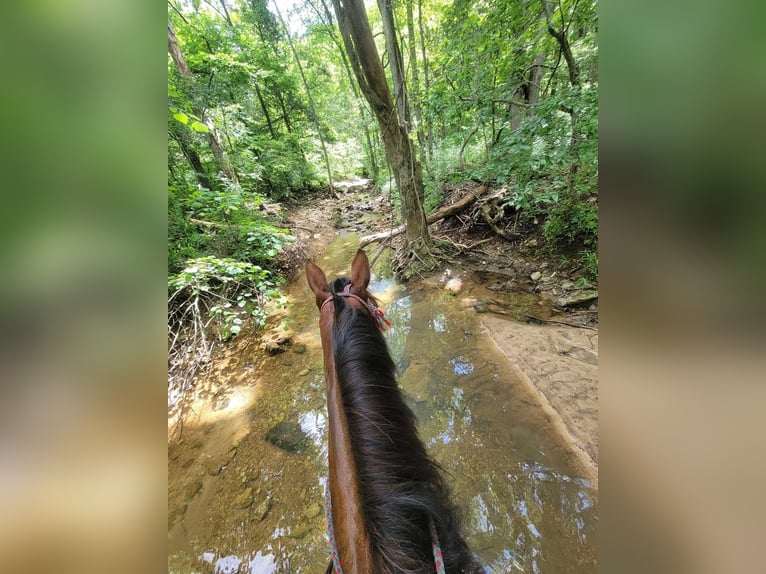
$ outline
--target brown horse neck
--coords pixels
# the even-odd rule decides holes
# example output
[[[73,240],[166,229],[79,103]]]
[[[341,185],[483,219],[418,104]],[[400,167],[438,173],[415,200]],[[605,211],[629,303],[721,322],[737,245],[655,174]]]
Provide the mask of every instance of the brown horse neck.
[[[332,328],[334,320],[331,307],[328,312],[322,312],[320,316],[320,329],[323,348],[329,424],[328,434],[329,480],[335,540],[341,566],[345,574],[372,574],[373,570],[370,538],[367,532],[358,484],[358,475],[356,462],[353,453],[341,389],[337,378],[332,347]]]

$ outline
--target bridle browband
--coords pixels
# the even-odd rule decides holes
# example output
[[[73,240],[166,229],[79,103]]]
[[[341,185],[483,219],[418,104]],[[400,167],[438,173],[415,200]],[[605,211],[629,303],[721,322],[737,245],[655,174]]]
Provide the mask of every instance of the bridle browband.
[[[327,303],[328,303],[334,300],[336,296],[356,299],[358,301],[367,309],[378,327],[382,331],[391,326],[391,322],[385,318],[385,312],[376,306],[372,299],[365,300],[357,295],[351,292],[352,283],[348,283],[344,288],[342,292],[335,293],[326,298],[320,305],[320,314]]]

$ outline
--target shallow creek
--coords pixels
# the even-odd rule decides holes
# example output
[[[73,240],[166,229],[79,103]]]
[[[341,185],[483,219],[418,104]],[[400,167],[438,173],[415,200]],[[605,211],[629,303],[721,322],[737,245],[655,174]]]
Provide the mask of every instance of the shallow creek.
[[[446,291],[419,285],[401,286],[386,272],[385,254],[374,266],[371,287],[394,326],[385,333],[408,403],[417,416],[421,437],[431,455],[444,467],[457,505],[463,509],[466,538],[487,572],[595,572],[597,560],[597,494],[590,483],[578,473],[570,451],[553,431],[546,415],[481,328],[475,310]],[[316,306],[302,274],[285,289],[288,305],[285,317],[294,337],[286,352],[269,358],[243,341],[213,366],[216,392],[195,405],[180,437],[169,440],[168,572],[181,573],[323,573],[328,559],[323,489],[327,471],[325,395]],[[317,261],[331,279],[347,273],[359,239],[348,234],[335,240]],[[534,295],[520,294],[514,303],[521,309],[537,304]]]

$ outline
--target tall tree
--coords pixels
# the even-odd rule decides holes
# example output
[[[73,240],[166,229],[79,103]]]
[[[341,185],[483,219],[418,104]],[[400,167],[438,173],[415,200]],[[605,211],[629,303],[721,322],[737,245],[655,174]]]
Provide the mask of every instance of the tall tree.
[[[379,123],[387,159],[391,167],[401,199],[401,214],[406,226],[406,240],[404,252],[400,254],[400,269],[404,275],[413,258],[430,258],[431,243],[422,202],[423,186],[421,167],[415,156],[413,146],[395,108],[380,58],[376,48],[364,5],[362,0],[333,0],[335,13],[347,53],[359,85]]]
[[[376,179],[379,172],[375,148],[368,124],[369,111],[367,111],[350,67],[347,56],[342,45],[335,32],[335,28],[332,16],[327,5],[326,0],[319,0],[322,7],[322,11],[312,0],[308,0],[310,4],[319,18],[327,27],[328,34],[338,49],[344,69],[348,78],[349,84],[353,93],[354,97],[358,102],[358,111],[366,142],[365,150],[368,156],[369,165],[372,178]],[[378,137],[374,135],[376,143]]]
[[[233,183],[238,184],[238,178],[230,163],[227,155],[221,144],[215,127],[212,121],[207,117],[205,108],[199,103],[192,93],[190,93],[194,113],[199,117],[201,122],[207,126],[208,130],[207,134],[211,149],[218,165],[218,170]],[[193,91],[193,75],[184,57],[179,45],[171,22],[168,19],[168,50],[180,75],[187,81],[189,90]]]
[[[430,93],[430,84],[429,63],[427,55],[425,29],[423,22],[423,15],[422,0],[418,0],[418,23],[420,39],[421,54],[423,66],[424,84],[425,95]],[[433,157],[433,129],[430,117],[424,117],[425,123],[426,146],[429,159]]]
[[[417,55],[415,40],[414,20],[413,11],[413,0],[406,0],[408,38],[409,58],[409,63],[412,81],[411,85],[412,89],[412,96],[416,125],[416,130],[419,146],[421,163],[425,165],[425,139],[423,129],[422,115],[421,96],[419,84],[419,79]]]
[[[550,0],[542,0],[543,9],[549,34],[557,41],[567,64],[571,87],[579,91],[580,85],[580,72],[578,64],[574,58],[568,36],[568,30],[571,20],[567,25],[562,5],[559,3],[559,13],[561,21],[561,29],[554,27],[553,18],[554,8]],[[574,187],[576,174],[579,166],[578,161],[580,137],[579,116],[575,107],[570,107],[564,110],[570,115],[572,126],[570,144],[570,153],[571,161],[569,171],[569,187],[571,191]],[[574,18],[574,9],[571,17]]]
[[[409,101],[405,77],[403,60],[397,37],[394,19],[393,0],[378,0],[377,2],[382,19],[384,35],[394,90],[394,99],[400,121],[409,132],[411,125]]]

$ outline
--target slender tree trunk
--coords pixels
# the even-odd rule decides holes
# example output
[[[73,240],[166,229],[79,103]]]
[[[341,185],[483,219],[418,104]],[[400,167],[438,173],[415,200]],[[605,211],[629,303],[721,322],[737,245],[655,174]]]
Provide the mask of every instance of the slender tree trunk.
[[[293,42],[288,28],[279,10],[277,0],[274,0],[274,5],[279,19],[284,29],[286,36],[289,45],[297,65],[306,91],[314,122],[322,149],[328,180],[329,189],[333,189],[333,182],[327,150],[313,99],[304,71]]]
[[[421,199],[423,187],[421,170],[405,127],[401,124],[389,90],[384,70],[377,51],[362,0],[332,0],[344,44],[361,91],[369,103],[379,123],[388,161],[391,166],[401,199],[402,218],[406,224],[406,251],[422,259],[430,256],[431,243]]]
[[[225,18],[227,22],[230,27],[234,27],[231,19],[226,5],[225,0],[219,0],[224,12]]]
[[[391,69],[392,81],[394,88],[394,99],[400,121],[409,133],[411,124],[409,101],[405,80],[403,60],[396,34],[393,11],[393,0],[376,0],[381,14],[388,58]]]
[[[410,66],[412,77],[412,95],[411,99],[413,103],[415,118],[417,138],[419,146],[420,160],[422,165],[426,166],[425,139],[423,128],[421,98],[419,80],[417,53],[415,42],[415,36],[413,10],[413,0],[406,0],[407,20]]]
[[[543,76],[544,65],[546,56],[544,52],[540,52],[535,55],[530,72],[529,79],[528,102],[530,106],[530,113],[534,114],[535,107],[538,103],[541,90],[541,84]]]
[[[572,87],[576,88],[580,88],[580,74],[579,67],[574,59],[569,41],[567,35],[567,28],[564,22],[564,16],[561,12],[561,19],[562,23],[560,31],[555,28],[552,21],[553,11],[549,0],[544,0],[542,2],[549,34],[556,39],[567,64],[569,75],[569,80]],[[578,122],[580,117],[574,108],[567,110],[571,117],[572,129],[570,144],[570,150],[571,162],[569,172],[569,189],[573,191],[575,184],[575,179],[579,164],[579,149],[580,135]]]
[[[422,13],[422,0],[418,0],[418,22],[420,37],[420,43],[424,76],[424,94],[427,95],[430,93],[430,82],[429,67],[425,43],[425,36]],[[425,121],[426,146],[428,154],[428,158],[432,160],[433,154],[433,130],[431,118],[426,116]]]
[[[293,133],[292,125],[286,107],[281,91],[277,90],[276,89],[275,94],[280,105],[280,108],[282,112],[282,117],[285,123],[285,126],[288,133]]]
[[[199,155],[193,146],[189,133],[183,126],[176,125],[171,128],[171,135],[179,145],[183,154],[189,162],[201,187],[212,190],[212,183],[209,176],[205,170]]]
[[[227,156],[220,143],[219,137],[214,125],[207,116],[203,107],[197,103],[193,103],[193,112],[200,118],[200,122],[207,126],[209,130],[207,134],[211,149],[218,165],[219,170],[231,181],[236,184],[239,183],[236,174],[230,164]],[[171,22],[168,19],[168,49],[180,75],[190,84],[193,80],[193,76],[178,45],[176,36]]]
[[[272,140],[277,138],[272,122],[269,112],[257,82],[253,78],[253,85],[255,89],[258,100],[265,117]]]
[[[566,32],[566,28],[563,21],[564,16],[561,13],[562,25],[560,30],[555,28],[552,21],[553,11],[550,0],[543,0],[542,4],[544,9],[547,27],[549,34],[556,39],[561,49],[568,68],[570,83],[573,87],[580,87],[580,82],[579,78],[580,74],[579,67],[574,59]]]
[[[372,178],[376,179],[379,172],[376,153],[369,127],[368,126],[368,113],[364,104],[349,64],[347,56],[341,43],[334,31],[334,28],[330,28],[330,36],[338,48],[345,71],[353,94],[358,103],[358,111],[360,118],[360,122],[363,128],[366,144],[366,151],[371,172]],[[333,27],[333,18],[325,0],[320,0],[324,13],[324,17],[319,10],[316,10],[321,19],[324,19],[329,26]]]

